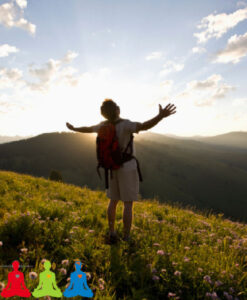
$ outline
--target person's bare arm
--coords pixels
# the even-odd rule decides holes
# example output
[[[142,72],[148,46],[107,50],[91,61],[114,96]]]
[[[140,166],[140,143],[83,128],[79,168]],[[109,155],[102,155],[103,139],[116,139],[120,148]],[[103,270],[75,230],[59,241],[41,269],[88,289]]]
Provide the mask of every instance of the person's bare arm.
[[[69,123],[67,121],[66,125],[68,129],[79,132],[84,133],[92,133],[93,131],[92,127],[94,126],[87,127],[83,126],[85,127],[75,127]]]
[[[172,104],[168,104],[164,109],[159,103],[159,112],[157,116],[143,123],[138,123],[137,126],[136,131],[138,132],[142,130],[147,130],[153,127],[157,124],[164,118],[169,116],[172,114],[176,113],[176,107]]]

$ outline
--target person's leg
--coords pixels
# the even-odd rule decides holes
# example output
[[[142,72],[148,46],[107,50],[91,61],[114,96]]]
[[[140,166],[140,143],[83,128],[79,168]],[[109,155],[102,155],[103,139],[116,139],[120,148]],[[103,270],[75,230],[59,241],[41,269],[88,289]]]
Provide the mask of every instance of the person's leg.
[[[132,214],[133,202],[137,200],[138,200],[139,182],[138,174],[136,169],[132,169],[128,170],[128,168],[124,169],[124,167],[118,175],[119,183],[120,197],[124,204],[123,218],[124,236],[124,240],[128,240],[130,233],[132,222]]]
[[[114,228],[115,222],[116,209],[118,202],[120,198],[119,188],[118,179],[118,170],[113,170],[112,175],[113,173],[113,175],[112,179],[109,175],[109,188],[107,191],[107,195],[110,199],[110,200],[107,211],[108,218],[109,232],[110,235],[115,234]]]
[[[111,199],[109,203],[107,212],[108,214],[109,233],[112,234],[115,232],[114,229],[115,222],[116,208],[119,200],[113,200]]]
[[[124,204],[123,218],[124,232],[124,238],[128,238],[130,234],[130,232],[132,221],[132,211],[133,201],[125,201]]]

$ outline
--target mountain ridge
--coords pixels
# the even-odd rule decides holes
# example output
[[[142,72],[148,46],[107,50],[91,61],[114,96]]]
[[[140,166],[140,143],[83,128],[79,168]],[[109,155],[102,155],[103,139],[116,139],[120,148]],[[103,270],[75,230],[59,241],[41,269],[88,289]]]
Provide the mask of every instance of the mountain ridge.
[[[246,206],[247,192],[246,182],[247,178],[247,162],[246,151],[229,147],[217,146],[196,141],[181,141],[166,137],[161,138],[149,133],[135,135],[136,154],[141,166],[144,181],[140,185],[140,193],[147,198],[157,197],[162,202],[171,201],[206,209],[211,209],[216,212],[222,212],[235,219],[247,221],[247,210]],[[55,133],[47,133],[25,140],[12,142],[0,145],[0,169],[14,171],[31,175],[48,177],[52,169],[60,171],[65,182],[96,189],[104,189],[104,182],[99,179],[96,170],[97,163],[96,158],[95,135],[65,132]]]

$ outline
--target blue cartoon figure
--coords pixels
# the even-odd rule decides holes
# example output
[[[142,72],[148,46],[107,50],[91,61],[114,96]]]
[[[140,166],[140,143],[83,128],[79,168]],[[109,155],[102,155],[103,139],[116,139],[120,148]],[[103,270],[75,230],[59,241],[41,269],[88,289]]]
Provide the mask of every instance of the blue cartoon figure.
[[[75,265],[74,265],[76,270],[70,274],[70,283],[68,287],[66,289],[63,294],[66,297],[72,297],[79,296],[86,297],[90,298],[93,297],[93,293],[89,287],[88,288],[86,274],[81,270],[82,264],[80,261],[75,261]]]

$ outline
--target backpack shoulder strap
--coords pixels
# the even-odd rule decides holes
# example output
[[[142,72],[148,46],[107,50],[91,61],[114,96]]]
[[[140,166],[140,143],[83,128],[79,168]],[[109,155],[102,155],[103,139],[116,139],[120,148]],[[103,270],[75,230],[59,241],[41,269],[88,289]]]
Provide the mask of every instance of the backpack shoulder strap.
[[[133,141],[134,137],[133,134],[131,134],[130,139],[124,151],[123,152],[123,153],[127,153],[128,148],[131,147],[130,150],[131,148],[131,155],[133,152]]]

